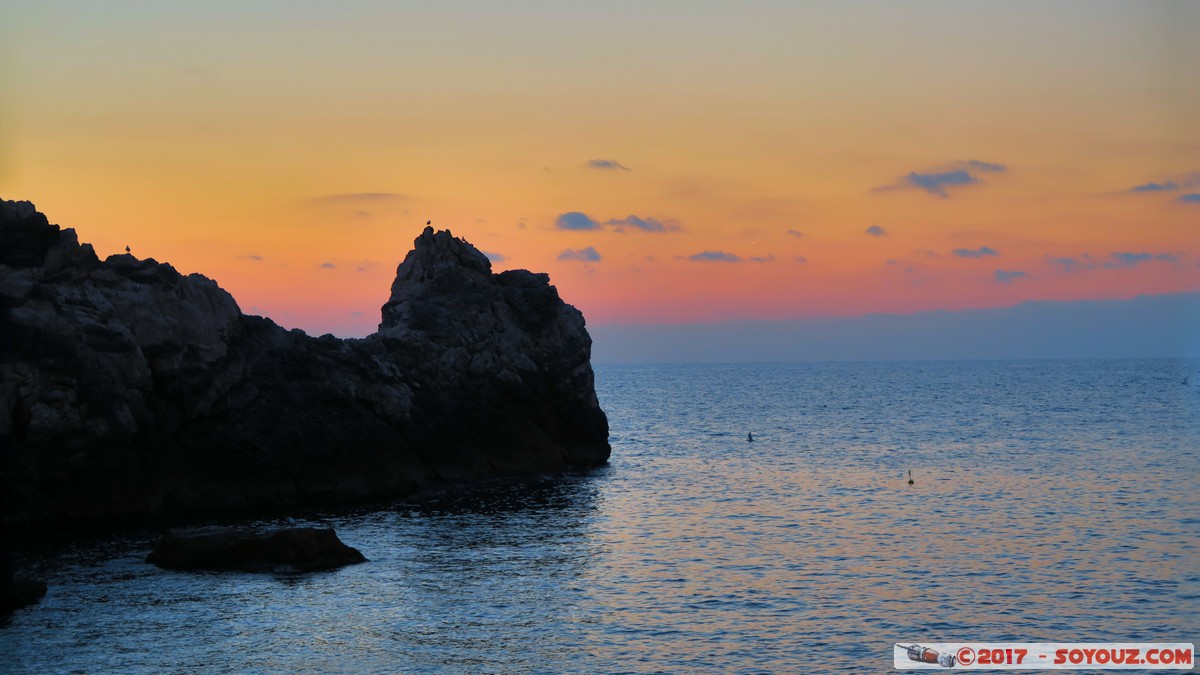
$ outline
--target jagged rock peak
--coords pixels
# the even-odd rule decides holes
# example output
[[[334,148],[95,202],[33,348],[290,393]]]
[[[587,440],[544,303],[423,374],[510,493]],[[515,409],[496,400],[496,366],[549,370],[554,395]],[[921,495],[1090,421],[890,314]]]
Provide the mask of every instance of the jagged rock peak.
[[[456,237],[448,230],[436,231],[429,225],[414,241],[414,247],[397,268],[397,274],[405,273],[411,279],[429,278],[421,275],[433,274],[457,267],[483,273],[491,273],[491,263],[484,254],[464,239]]]
[[[429,225],[414,241],[414,247],[398,266],[387,303],[383,307],[380,331],[409,324],[414,302],[419,298],[432,295],[463,298],[492,283],[491,261],[480,251],[465,240],[454,236],[449,230],[434,231]]]
[[[397,267],[396,277],[392,286],[392,295],[395,296],[397,289],[407,284],[426,283],[441,277],[466,275],[487,277],[491,274],[491,263],[485,255],[465,240],[454,236],[449,230],[435,231],[429,225],[414,241],[414,247]]]

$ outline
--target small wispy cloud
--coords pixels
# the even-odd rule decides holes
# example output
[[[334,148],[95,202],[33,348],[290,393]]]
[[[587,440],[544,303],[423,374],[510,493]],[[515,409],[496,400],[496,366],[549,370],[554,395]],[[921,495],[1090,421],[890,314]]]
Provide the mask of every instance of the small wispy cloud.
[[[808,259],[806,257],[802,256],[795,256],[794,259],[798,264],[806,264],[808,263]]]
[[[1177,201],[1187,204],[1200,204],[1200,193],[1191,193],[1180,196]]]
[[[1130,268],[1135,267],[1140,263],[1152,260],[1154,256],[1148,253],[1115,252],[1110,255],[1110,261],[1105,263],[1105,267],[1112,268]]]
[[[558,215],[555,221],[556,229],[578,231],[596,230],[601,228],[601,224],[596,220],[584,213],[575,211],[577,212],[568,212]]]
[[[798,230],[792,229],[788,229],[786,232],[787,234],[797,238],[803,238],[806,236],[804,232]]]
[[[1105,268],[1114,269],[1123,269],[1136,267],[1144,262],[1159,261],[1174,265],[1180,262],[1179,256],[1171,253],[1158,253],[1154,254],[1147,252],[1114,252],[1109,255],[1109,260],[1103,264]]]
[[[887,233],[885,229],[877,225],[873,225],[875,226],[871,226],[865,230],[865,234],[875,237],[881,237],[886,236]]]
[[[970,185],[980,182],[979,179],[965,170],[956,170],[947,172],[935,173],[928,173],[910,172],[902,180],[911,186],[922,189],[931,194],[941,197],[947,197],[946,188]]]
[[[597,262],[601,260],[601,256],[594,247],[589,246],[583,249],[567,249],[558,255],[557,259],[561,261]]]
[[[324,262],[320,264],[319,263],[318,268],[325,269],[332,269],[337,268],[335,264],[331,262]]]
[[[1174,192],[1200,187],[1200,171],[1190,173],[1178,173],[1169,177],[1161,178],[1154,180],[1149,180],[1139,185],[1135,185],[1127,191],[1132,193]],[[1195,200],[1200,202],[1200,196]],[[1182,196],[1179,201],[1184,201]]]
[[[631,227],[646,232],[652,232],[659,233],[671,231],[680,231],[682,228],[678,222],[670,219],[663,221],[650,217],[643,218],[632,214],[622,219],[609,219],[602,224],[616,228]]]
[[[631,171],[633,170],[612,159],[590,159],[586,162],[589,169],[610,170]]]
[[[984,246],[977,249],[973,249],[959,248],[952,251],[953,255],[965,258],[980,258],[1000,255],[997,251],[987,246]]]
[[[994,273],[994,278],[996,282],[1003,283],[1009,283],[1016,279],[1028,277],[1026,272],[1018,270],[1005,270],[997,269]]]
[[[893,183],[875,188],[874,191],[885,191],[905,189],[918,189],[938,197],[945,198],[949,196],[948,189],[975,185],[983,182],[977,174],[984,173],[1002,173],[1008,170],[1004,164],[974,160],[967,160],[930,170],[913,171],[899,178]]]
[[[1154,182],[1150,182],[1132,187],[1128,190],[1134,193],[1151,192],[1174,191],[1179,189],[1180,185],[1174,181],[1166,181],[1161,183]]]
[[[481,251],[491,262],[496,263],[503,262],[509,259],[504,255],[499,253],[486,251]]]
[[[243,259],[248,260],[259,262],[264,260],[263,256],[256,254],[250,254],[238,256],[239,259]]]
[[[1096,261],[1091,255],[1084,253],[1077,257],[1065,257],[1047,256],[1047,262],[1052,265],[1060,267],[1064,272],[1073,273],[1079,270],[1088,270],[1096,268]]]
[[[749,258],[749,262],[758,263],[772,262],[776,258],[773,254],[765,256],[756,256]]]
[[[969,160],[965,163],[968,168],[976,169],[983,172],[992,173],[1003,172],[1007,171],[1007,166],[1003,164],[986,162],[975,160]]]
[[[662,219],[631,214],[623,218],[611,218],[602,222],[598,219],[579,211],[565,212],[556,217],[555,228],[562,230],[580,231],[597,230],[608,227],[617,232],[625,232],[627,228],[650,233],[678,232],[684,229],[678,221],[668,218]]]
[[[688,257],[689,260],[703,262],[718,262],[737,263],[744,262],[740,256],[722,251],[704,251],[692,255]]]

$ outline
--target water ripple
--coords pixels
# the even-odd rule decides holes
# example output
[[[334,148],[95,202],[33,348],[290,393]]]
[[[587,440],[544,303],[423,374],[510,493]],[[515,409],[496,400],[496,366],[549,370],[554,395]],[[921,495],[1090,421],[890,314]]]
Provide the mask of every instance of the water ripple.
[[[1131,361],[630,367],[598,368],[598,391],[613,426],[613,463],[597,472],[448,491],[381,510],[307,514],[304,520],[333,526],[371,562],[317,575],[266,575],[163,572],[141,562],[154,533],[105,537],[29,554],[24,562],[51,585],[42,604],[15,613],[0,630],[0,659],[6,672],[407,672],[424,673],[881,672],[890,668],[892,640],[1059,641],[1195,641],[1200,618],[1199,492],[1200,396],[1181,379],[1200,380],[1196,361]]]

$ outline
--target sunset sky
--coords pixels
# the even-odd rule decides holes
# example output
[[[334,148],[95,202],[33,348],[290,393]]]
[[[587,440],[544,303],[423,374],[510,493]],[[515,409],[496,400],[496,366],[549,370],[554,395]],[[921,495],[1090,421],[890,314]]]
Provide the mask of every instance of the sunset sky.
[[[32,200],[54,222],[77,229],[102,257],[125,249],[215,278],[248,311],[315,333],[361,335],[374,331],[394,270],[428,220],[467,239],[494,259],[494,267],[542,270],[592,324],[683,323],[744,319],[787,319],[1010,306],[1028,300],[1108,299],[1200,290],[1200,3],[1178,2],[421,2],[39,2],[6,3],[0,15],[0,198]]]

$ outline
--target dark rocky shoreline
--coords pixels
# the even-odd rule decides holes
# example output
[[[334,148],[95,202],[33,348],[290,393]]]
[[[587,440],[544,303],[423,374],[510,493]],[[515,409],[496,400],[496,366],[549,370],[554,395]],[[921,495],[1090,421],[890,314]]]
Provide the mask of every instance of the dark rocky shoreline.
[[[69,230],[53,225],[28,202],[0,202],[0,511],[9,533],[122,522],[150,522],[252,511],[367,502],[401,497],[438,484],[600,465],[608,459],[607,421],[596,399],[590,362],[591,341],[579,311],[562,302],[547,276],[517,269],[494,275],[485,256],[465,241],[427,227],[399,267],[377,332],[365,338],[346,340],[285,330],[266,318],[243,315],[231,295],[199,274],[183,276],[168,264],[118,254],[102,261]]]

